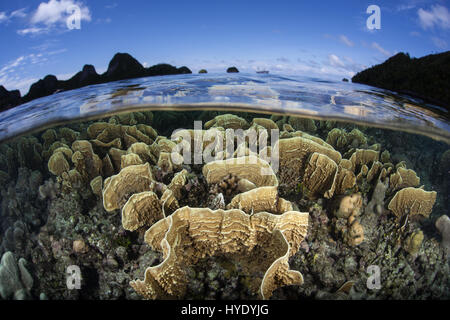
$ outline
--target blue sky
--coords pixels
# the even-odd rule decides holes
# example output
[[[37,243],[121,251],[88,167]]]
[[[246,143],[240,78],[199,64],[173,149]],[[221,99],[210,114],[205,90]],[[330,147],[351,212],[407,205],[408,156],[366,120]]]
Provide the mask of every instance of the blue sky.
[[[187,65],[194,73],[204,67],[210,72],[224,72],[228,66],[237,66],[240,71],[253,72],[258,69],[268,69],[272,73],[311,75],[327,78],[351,77],[355,73],[369,66],[380,63],[397,52],[404,51],[415,57],[450,50],[450,2],[445,0],[353,1],[309,1],[189,0],[178,1],[72,0],[22,0],[10,1],[0,0],[0,84],[10,90],[19,88],[24,95],[32,83],[48,74],[54,74],[60,79],[67,79],[80,70],[84,64],[93,64],[98,73],[103,73],[115,52],[128,52],[146,66],[162,63],[168,63],[178,66]],[[370,15],[365,11],[369,5],[378,5],[381,10],[381,29],[369,30],[365,24]],[[69,29],[66,22],[71,12],[66,10],[75,4],[80,10],[80,29]]]

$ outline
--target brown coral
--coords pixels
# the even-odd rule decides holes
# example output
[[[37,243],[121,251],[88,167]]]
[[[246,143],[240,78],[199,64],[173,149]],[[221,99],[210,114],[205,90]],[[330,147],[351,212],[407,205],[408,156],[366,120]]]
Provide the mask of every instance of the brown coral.
[[[295,137],[291,138],[278,140],[273,148],[278,148],[279,152],[280,177],[283,182],[290,183],[292,179],[294,183],[297,183],[297,177],[302,179],[305,171],[308,160],[311,154],[316,153],[325,155],[336,163],[341,162],[341,157],[340,153],[333,149],[319,144],[309,139],[302,137]]]
[[[290,116],[288,122],[292,127],[296,130],[311,132],[316,132],[317,128],[313,119],[305,118]]]
[[[252,125],[255,124],[259,125],[270,131],[270,130],[275,129],[275,130],[279,129],[275,122],[273,120],[266,118],[253,118],[252,121]]]
[[[278,192],[277,187],[271,186],[266,187],[261,187],[236,195],[231,201],[229,205],[228,203],[227,209],[238,209],[243,211],[248,214],[252,214],[260,212],[267,212],[275,214],[281,214],[285,212],[293,210],[292,204],[288,201],[282,198],[278,198]]]
[[[202,170],[204,176],[209,184],[218,183],[222,181],[226,177],[231,174],[240,178],[246,179],[256,185],[257,187],[262,186],[278,186],[278,180],[270,165],[265,161],[256,156],[252,155],[238,158],[232,158],[225,160],[218,160],[207,163]]]
[[[151,151],[151,147],[146,144],[142,142],[137,142],[133,144],[127,149],[127,153],[131,153],[136,154],[140,157],[143,162],[149,162],[155,165],[157,161],[157,157],[159,157],[159,152],[157,156],[155,156]]]
[[[357,168],[364,165],[367,165],[374,162],[379,160],[379,152],[373,150],[367,149],[356,149],[356,150],[351,156],[349,160],[351,161],[352,165],[352,171],[356,172]]]
[[[397,190],[402,188],[411,187],[416,187],[420,185],[420,179],[416,174],[416,172],[410,169],[407,169],[401,166],[399,167],[398,167],[396,172],[390,175],[390,188],[394,190]]]
[[[90,183],[91,189],[94,194],[98,196],[102,196],[102,184],[103,180],[101,176],[98,176],[93,179],[92,179]]]
[[[54,153],[53,153],[48,162],[48,168],[51,173],[58,176],[62,175],[63,172],[65,172],[69,171],[70,167],[70,166],[63,152],[56,152]]]
[[[355,128],[349,134],[344,129],[335,128],[328,132],[326,141],[331,145],[341,151],[346,151],[350,148],[355,148],[362,147],[367,145],[367,139],[365,135],[359,130]]]
[[[335,194],[344,194],[348,191],[353,189],[355,187],[356,183],[356,177],[353,171],[349,170],[345,168],[340,164],[338,168],[338,172],[336,177],[335,186],[336,184],[335,190]]]
[[[225,129],[231,128],[232,129],[247,129],[249,126],[248,122],[244,119],[235,115],[231,114],[223,114],[225,115],[220,115],[209,121],[204,124],[205,129],[208,129],[214,127],[221,127]]]
[[[368,182],[371,182],[374,178],[378,178],[379,173],[380,174],[382,167],[383,166],[381,162],[378,161],[374,161],[370,169],[367,174],[367,176],[366,178]]]
[[[129,153],[125,155],[122,155],[121,158],[121,169],[133,165],[137,165],[142,164],[144,163],[140,157],[139,155],[133,153]]]
[[[92,146],[90,142],[86,140],[76,140],[72,145],[72,149],[74,152],[72,156],[72,161],[75,167],[85,180],[88,181],[101,174],[102,164],[103,166],[102,160],[93,152]]]
[[[128,200],[122,209],[122,224],[124,229],[131,231],[133,231],[143,226],[150,226],[157,221],[164,218],[162,206],[158,197],[153,191],[145,191],[144,192],[133,194]]]
[[[146,164],[129,166],[121,170],[119,174],[113,176],[108,178],[104,181],[103,196],[103,202],[104,208],[108,211],[110,211],[121,208],[132,194],[150,190],[152,183],[154,180],[151,171],[150,166],[147,162]]]
[[[328,133],[326,141],[327,143],[340,150],[344,150],[347,146],[348,142],[347,137],[344,131],[338,128],[335,128],[328,132]]]
[[[187,177],[188,173],[186,169],[183,169],[183,170],[175,174],[175,175],[172,179],[172,180],[168,186],[169,189],[172,190],[173,194],[175,198],[180,199],[182,195],[182,188],[186,185],[187,181]]]
[[[343,197],[340,201],[339,207],[335,214],[338,218],[348,218],[351,216],[356,216],[360,214],[360,211],[362,207],[363,202],[362,197],[360,193],[356,193],[348,196]]]
[[[187,266],[194,264],[200,259],[208,256],[223,255],[236,259],[245,266],[244,270],[251,270],[256,274],[265,274],[262,278],[256,276],[251,286],[263,299],[267,299],[277,287],[285,285],[299,285],[303,283],[303,276],[297,271],[289,270],[288,258],[294,254],[298,249],[307,232],[308,214],[292,211],[278,216],[263,212],[250,216],[239,210],[220,210],[213,211],[209,209],[183,207],[175,212],[170,216],[154,224],[145,234],[145,241],[155,249],[163,252],[164,261],[159,265],[147,268],[144,280],[131,281],[130,285],[141,295],[148,299],[154,299],[172,297],[182,297],[185,292],[188,280],[185,270]]]
[[[155,131],[143,125],[138,126],[134,125],[133,126],[102,122],[95,122],[87,128],[87,132],[90,139],[95,146],[110,149],[108,148],[114,147],[119,149],[124,148],[129,148],[134,143],[139,142],[143,142],[149,145],[153,143],[155,136]]]
[[[160,200],[162,204],[165,216],[172,214],[173,212],[179,208],[179,206],[178,201],[174,195],[172,190],[168,188],[166,188],[162,195]]]
[[[390,210],[399,218],[406,214],[413,215],[422,215],[426,217],[430,215],[433,206],[436,200],[437,193],[433,191],[428,192],[420,188],[407,187],[401,190],[396,193],[388,205],[388,209]]]
[[[76,240],[74,241],[73,242],[73,250],[75,253],[79,253],[83,254],[87,252],[89,249],[89,248],[86,243],[82,240]]]
[[[348,220],[348,231],[346,235],[346,242],[351,246],[356,246],[360,244],[364,241],[364,229],[363,227],[355,217],[354,215],[351,215]]]
[[[424,233],[420,230],[416,230],[405,240],[404,247],[405,251],[414,256],[415,255],[419,252],[422,243],[424,238]]]
[[[319,153],[314,152],[310,157],[307,163],[302,183],[304,190],[307,190],[307,196],[310,198],[315,198],[319,196],[323,196],[326,198],[330,198],[333,196],[336,185],[335,185],[338,169],[336,162],[335,162],[327,156]]]

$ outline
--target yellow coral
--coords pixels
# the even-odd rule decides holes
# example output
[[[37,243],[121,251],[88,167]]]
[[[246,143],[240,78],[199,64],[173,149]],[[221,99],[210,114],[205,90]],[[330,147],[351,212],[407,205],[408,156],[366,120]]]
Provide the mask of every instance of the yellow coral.
[[[436,200],[437,193],[433,191],[428,192],[420,188],[407,187],[397,192],[388,205],[388,209],[392,211],[399,218],[406,214],[413,215],[422,215],[426,217],[430,215],[433,206]]]
[[[163,252],[164,261],[159,265],[147,268],[144,280],[131,281],[130,285],[141,295],[148,299],[154,299],[172,297],[183,297],[188,281],[186,273],[186,267],[195,263],[200,259],[208,256],[225,255],[238,259],[247,272],[252,271],[256,276],[251,286],[263,299],[267,299],[277,287],[285,285],[299,285],[303,283],[303,276],[297,271],[289,270],[288,260],[298,249],[307,232],[308,214],[294,211],[288,212],[281,215],[274,215],[264,212],[250,216],[239,210],[220,210],[213,211],[209,209],[183,207],[164,219],[157,222],[145,233],[145,241],[155,249]],[[257,274],[265,274],[262,278]]]
[[[105,210],[110,211],[121,208],[132,194],[150,190],[152,183],[154,180],[151,171],[150,166],[147,162],[146,164],[129,166],[121,170],[119,174],[113,176],[108,178],[104,181],[103,196],[103,203]]]
[[[268,212],[276,214],[281,214],[285,212],[293,210],[292,205],[289,201],[278,197],[278,192],[277,187],[273,186],[269,186],[267,187],[261,187],[236,195],[231,201],[229,205],[228,203],[227,209],[239,209],[243,211],[248,214],[251,214],[259,212]]]
[[[238,158],[232,158],[225,160],[218,160],[207,163],[202,170],[204,176],[209,184],[221,182],[223,179],[231,174],[240,178],[246,179],[254,184],[258,187],[263,186],[278,186],[278,180],[270,165],[265,161],[256,156],[252,155]]]

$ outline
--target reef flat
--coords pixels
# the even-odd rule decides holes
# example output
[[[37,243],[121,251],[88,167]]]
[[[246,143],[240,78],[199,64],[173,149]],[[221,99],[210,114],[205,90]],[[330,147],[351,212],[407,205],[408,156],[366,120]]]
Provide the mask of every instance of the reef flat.
[[[2,299],[401,299],[446,299],[450,298],[449,241],[449,194],[450,150],[448,145],[422,136],[361,126],[342,122],[315,120],[291,116],[205,111],[185,112],[144,111],[116,115],[103,119],[72,123],[15,139],[0,145],[1,239],[0,292]],[[80,271],[79,288],[69,288],[67,268],[75,265]],[[219,148],[227,145],[229,129],[242,132],[245,139],[232,138],[234,148]],[[195,127],[193,120],[202,120],[202,128]]]

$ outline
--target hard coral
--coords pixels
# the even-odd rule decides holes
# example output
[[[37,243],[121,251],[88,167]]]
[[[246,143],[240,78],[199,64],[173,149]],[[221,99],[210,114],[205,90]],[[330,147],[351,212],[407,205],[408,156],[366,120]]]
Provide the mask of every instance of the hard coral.
[[[433,191],[428,192],[420,188],[407,187],[397,192],[388,205],[388,209],[392,211],[399,218],[406,214],[413,215],[421,215],[427,217],[430,215],[433,206],[436,200],[437,193]]]
[[[338,218],[348,218],[353,215],[354,216],[360,215],[360,211],[362,206],[362,198],[361,194],[357,193],[358,194],[354,194],[347,196],[343,197],[340,202],[339,207],[335,214]]]
[[[442,215],[441,217],[437,219],[435,225],[436,227],[439,231],[442,237],[442,245],[450,256],[450,218],[446,215]]]
[[[236,158],[232,158],[225,160],[218,160],[207,163],[202,170],[204,176],[209,184],[215,183],[219,183],[230,174],[247,180],[255,184],[257,187],[262,186],[278,186],[278,180],[270,165],[259,157],[251,155],[253,156],[248,156]]]
[[[227,207],[227,209],[238,209],[243,211],[248,214],[252,214],[260,212],[267,212],[275,214],[281,214],[285,212],[293,210],[292,204],[288,201],[282,198],[278,197],[277,187],[270,186],[268,187],[261,187],[236,195],[231,201]]]
[[[258,213],[250,216],[238,209],[213,211],[209,209],[183,207],[175,212],[170,216],[154,224],[145,234],[145,241],[155,249],[163,252],[164,260],[160,265],[146,269],[144,281],[136,280],[129,283],[139,294],[148,299],[153,299],[184,296],[188,280],[185,267],[196,263],[201,259],[208,256],[223,255],[237,259],[248,270],[256,274],[252,287],[263,299],[269,298],[275,289],[283,285],[303,284],[303,278],[300,273],[289,269],[288,258],[294,254],[298,249],[307,232],[308,214],[294,211],[287,212],[282,215],[274,215],[264,212]],[[258,274],[264,274],[262,279]]]

